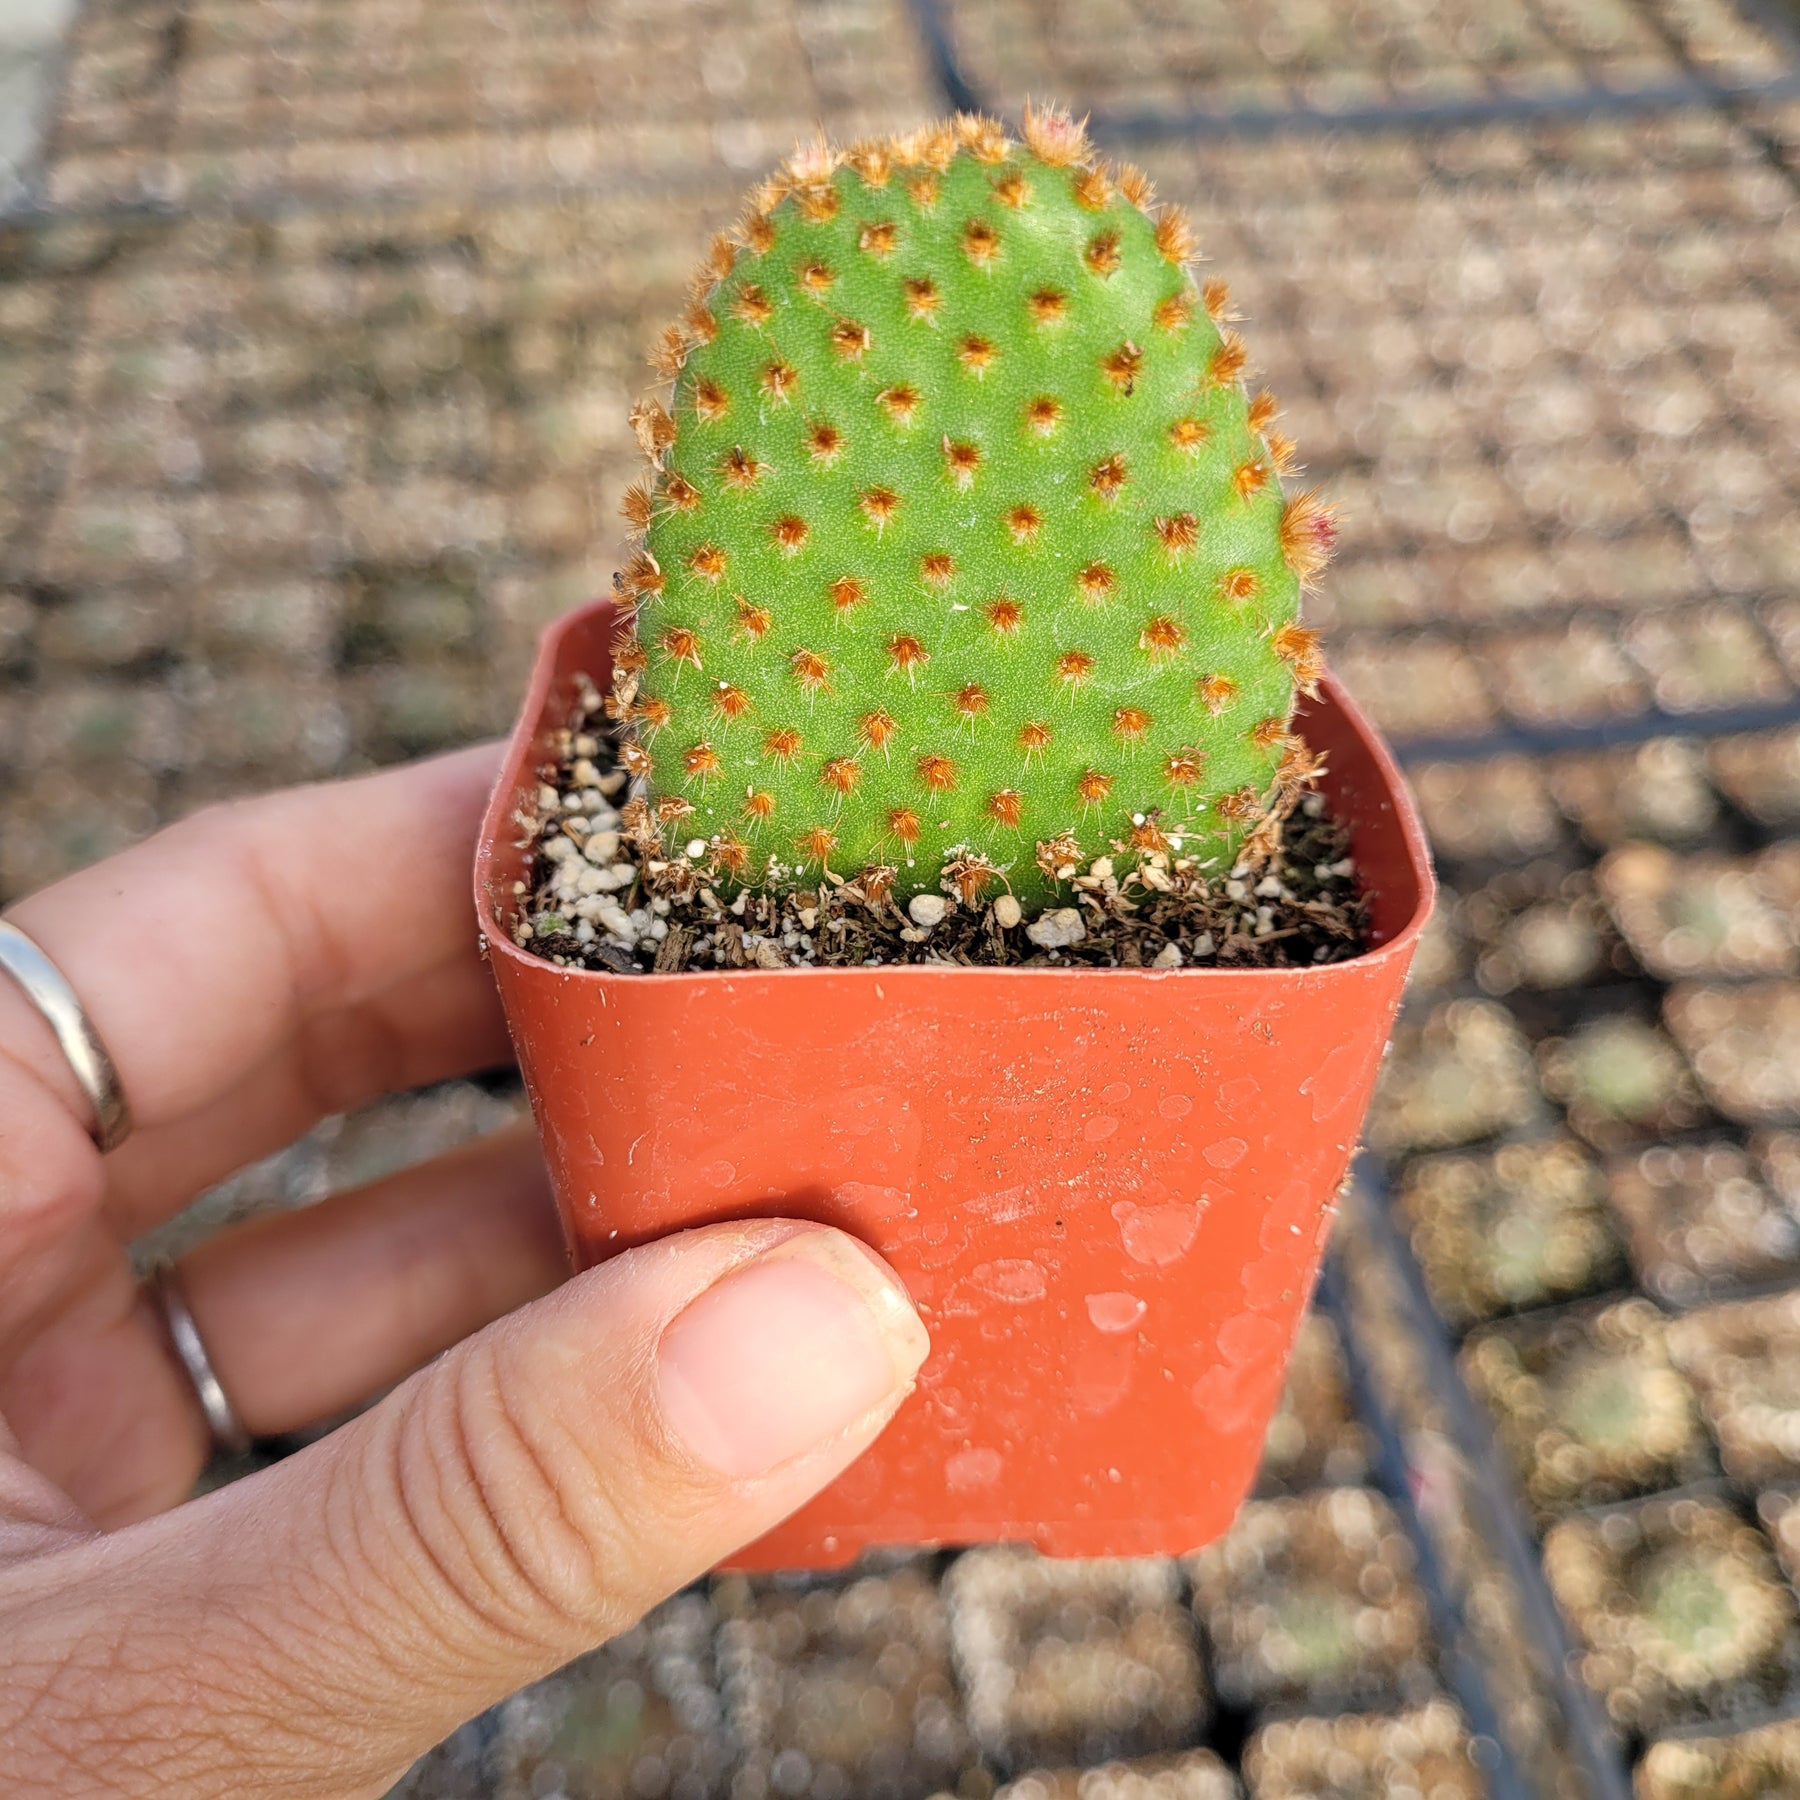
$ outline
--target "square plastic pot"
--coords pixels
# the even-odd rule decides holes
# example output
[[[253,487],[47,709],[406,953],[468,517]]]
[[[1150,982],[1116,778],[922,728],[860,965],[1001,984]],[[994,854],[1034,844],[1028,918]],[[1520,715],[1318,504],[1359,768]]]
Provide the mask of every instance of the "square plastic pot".
[[[1348,825],[1372,912],[1371,947],[1350,962],[1297,970],[966,969],[933,967],[619,974],[560,969],[519,949],[510,935],[539,772],[571,717],[579,672],[607,688],[614,608],[603,602],[568,616],[548,633],[484,826],[476,870],[477,906],[577,1267],[687,1226],[751,1216],[807,1216],[857,1233],[891,1260],[921,1308],[934,1342],[916,1389],[872,1450],[822,1495],[734,1561],[741,1568],[834,1566],[870,1545],[1021,1539],[1055,1555],[1175,1553],[1202,1546],[1226,1528],[1249,1486],[1433,888],[1425,841],[1396,768],[1364,718],[1334,684],[1300,716],[1307,743],[1328,755],[1328,804]]]

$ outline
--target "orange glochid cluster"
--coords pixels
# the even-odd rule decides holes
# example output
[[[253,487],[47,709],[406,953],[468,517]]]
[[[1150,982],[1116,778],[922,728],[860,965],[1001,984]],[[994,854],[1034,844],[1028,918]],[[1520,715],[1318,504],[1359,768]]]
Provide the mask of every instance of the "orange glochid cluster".
[[[861,777],[861,770],[854,757],[842,756],[827,759],[821,767],[820,782],[841,796],[847,796],[855,789]]]
[[[1018,789],[1008,789],[996,790],[987,801],[987,813],[998,823],[1009,828],[1015,828],[1019,825],[1023,812],[1024,798]]]
[[[714,584],[721,580],[728,566],[728,559],[723,549],[711,543],[701,543],[688,556],[687,565],[691,573],[698,578]]]
[[[830,583],[827,591],[834,609],[841,614],[846,613],[865,603],[869,597],[865,584],[854,575],[844,574]]]
[[[891,671],[910,675],[929,660],[929,654],[922,642],[915,636],[902,633],[891,638],[887,646]]]

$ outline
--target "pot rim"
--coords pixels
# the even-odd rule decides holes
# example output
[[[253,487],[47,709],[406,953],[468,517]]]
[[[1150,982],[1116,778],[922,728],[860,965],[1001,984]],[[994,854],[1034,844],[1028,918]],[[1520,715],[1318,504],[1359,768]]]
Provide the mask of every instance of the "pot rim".
[[[1064,968],[898,964],[768,969],[693,969],[677,972],[615,971],[562,967],[519,947],[501,917],[493,871],[497,845],[512,819],[512,802],[557,674],[557,653],[565,637],[616,606],[607,598],[572,609],[549,625],[541,635],[531,677],[482,818],[474,869],[474,894],[478,924],[488,957],[500,956],[523,972],[604,986],[619,982],[665,986],[726,981],[754,986],[797,979],[865,984],[892,980],[953,982],[995,977],[1034,979],[1040,985],[1078,977],[1084,981],[1260,981],[1263,985],[1328,980],[1339,970],[1409,956],[1435,905],[1436,883],[1428,842],[1407,784],[1389,747],[1334,674],[1328,672],[1320,690],[1327,703],[1341,713],[1368,754],[1391,802],[1392,828],[1398,833],[1418,894],[1405,924],[1379,943],[1342,962],[1305,967],[1237,969],[1209,965],[1177,969],[1068,967]]]

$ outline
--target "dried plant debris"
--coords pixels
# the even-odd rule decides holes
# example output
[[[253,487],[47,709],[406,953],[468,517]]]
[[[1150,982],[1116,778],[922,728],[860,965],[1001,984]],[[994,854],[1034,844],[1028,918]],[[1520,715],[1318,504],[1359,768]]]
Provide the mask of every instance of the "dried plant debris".
[[[534,848],[529,876],[516,892],[515,942],[562,966],[621,972],[916,964],[1041,967],[1306,967],[1346,960],[1364,948],[1368,921],[1345,829],[1329,818],[1318,793],[1297,794],[1280,830],[1264,834],[1265,860],[1227,870],[1190,855],[1178,834],[1134,863],[1103,856],[1083,863],[1060,841],[1040,848],[1061,889],[1057,902],[1029,918],[990,864],[975,856],[948,863],[938,893],[916,894],[902,907],[893,891],[892,870],[872,867],[847,880],[828,870],[811,886],[721,897],[733,844],[684,835],[680,800],[662,802],[660,817],[620,762],[602,696],[584,680],[572,726],[558,736],[556,762],[541,769],[536,809],[518,820]]]
[[[1628,1299],[1586,1316],[1566,1316],[1549,1324],[1495,1326],[1470,1341],[1461,1354],[1465,1375],[1495,1416],[1498,1431],[1527,1495],[1544,1515],[1623,1498],[1705,1476],[1713,1471],[1692,1390],[1668,1358],[1665,1321],[1646,1301]]]
[[[1250,1800],[1399,1800],[1402,1796],[1430,1800],[1482,1800],[1488,1789],[1471,1755],[1470,1735],[1462,1716],[1449,1701],[1440,1699],[1394,1715],[1347,1715],[1331,1718],[1302,1718],[1271,1723],[1255,1734],[1245,1750],[1244,1763]]]
[[[777,1795],[796,1800],[903,1800],[939,1787],[955,1787],[975,1756],[955,1691],[944,1601],[927,1565],[903,1566],[891,1571],[797,1591],[734,1576],[717,1582],[713,1600],[724,1620],[717,1640],[720,1675],[730,1729],[744,1756],[731,1790],[735,1800]]]
[[[1096,1767],[1033,1771],[999,1788],[992,1800],[1240,1800],[1241,1789],[1227,1765],[1211,1750],[1197,1749],[1178,1754],[1106,1763]]]
[[[1207,1631],[1220,1699],[1248,1709],[1290,1702],[1325,1707],[1423,1698],[1431,1689],[1426,1602],[1412,1575],[1412,1548],[1386,1500],[1368,1489],[1348,1488],[1247,1504],[1226,1537],[1183,1560],[1194,1588],[1194,1610]]]
[[[1193,1743],[1208,1709],[1191,1622],[1180,1602],[1177,1565],[1165,1558],[1055,1560],[1013,1546],[972,1550],[957,1560],[945,1582],[956,1654],[973,1728],[983,1751],[1007,1768],[1157,1754]]]
[[[1789,1693],[1800,1666],[1800,1615],[1763,1536],[1721,1501],[1683,1497],[1651,1501],[1594,1518],[1569,1519],[1553,1528],[1545,1539],[1544,1568],[1557,1601],[1584,1646],[1580,1671],[1617,1725],[1649,1730],[1695,1717],[1719,1718],[1776,1702]]]
[[[1720,1306],[1691,1314],[1669,1327],[1670,1355],[1692,1383],[1718,1443],[1722,1465],[1733,1478],[1751,1487],[1800,1477],[1800,1291]]]
[[[1613,1163],[1607,1174],[1608,1200],[1626,1228],[1631,1259],[1645,1288],[1657,1298],[1674,1304],[1689,1305],[1724,1285],[1770,1279],[1800,1265],[1800,1189],[1787,1198],[1758,1179],[1751,1156],[1735,1144],[1716,1141],[1682,1146],[1658,1146]]]
[[[1637,1800],[1784,1800],[1800,1792],[1800,1720],[1786,1720],[1730,1735],[1670,1739],[1650,1745],[1635,1775]]]
[[[1613,1285],[1624,1272],[1621,1245],[1604,1207],[1601,1172],[1587,1152],[1567,1137],[1544,1142],[1512,1144],[1491,1152],[1423,1158],[1407,1166],[1396,1196],[1411,1229],[1412,1242],[1440,1313],[1454,1325],[1468,1325],[1504,1312],[1579,1297]]]

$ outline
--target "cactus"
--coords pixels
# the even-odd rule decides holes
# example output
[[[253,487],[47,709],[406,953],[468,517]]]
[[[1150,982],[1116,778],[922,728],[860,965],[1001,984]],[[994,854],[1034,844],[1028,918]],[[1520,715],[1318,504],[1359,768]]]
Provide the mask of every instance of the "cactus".
[[[1313,494],[1283,495],[1294,456],[1269,395],[1246,396],[1244,351],[1223,282],[1195,286],[1191,228],[1137,170],[1102,163],[1066,115],[1027,111],[1020,144],[990,120],[966,117],[883,143],[803,149],[754,194],[738,227],[714,241],[682,321],[665,331],[653,362],[673,393],[634,408],[632,424],[652,466],[624,505],[639,542],[616,584],[637,625],[618,649],[612,712],[633,727],[622,754],[664,827],[706,844],[714,878],[727,888],[874,872],[901,897],[942,886],[969,899],[1000,880],[1023,902],[1049,899],[1059,875],[1098,854],[1181,851],[1227,867],[1317,763],[1288,732],[1294,700],[1323,674],[1316,636],[1298,622],[1300,594],[1332,549],[1332,516]]]

